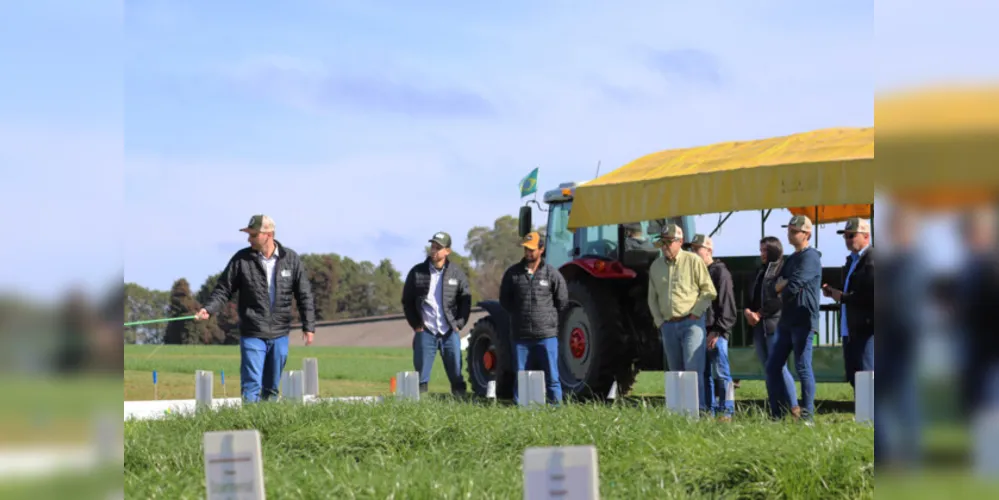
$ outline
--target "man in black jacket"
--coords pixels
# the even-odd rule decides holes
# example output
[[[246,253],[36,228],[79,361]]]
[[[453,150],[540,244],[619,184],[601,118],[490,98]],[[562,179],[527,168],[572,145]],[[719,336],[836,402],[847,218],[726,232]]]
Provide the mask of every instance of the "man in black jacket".
[[[707,334],[706,349],[707,362],[705,363],[704,384],[704,395],[713,416],[723,414],[723,419],[728,420],[734,415],[734,401],[726,401],[727,385],[732,382],[728,354],[728,343],[736,318],[736,307],[733,288],[733,280],[730,272],[724,263],[713,258],[713,242],[710,237],[702,234],[696,234],[690,244],[692,250],[703,259],[707,267],[717,294],[706,314],[705,325]]]
[[[267,215],[254,215],[246,227],[239,230],[247,233],[250,246],[237,252],[222,272],[208,302],[196,315],[196,320],[206,320],[220,312],[235,292],[239,292],[238,300],[241,364],[240,373],[242,397],[247,402],[277,398],[279,385],[288,355],[288,338],[292,317],[292,298],[297,301],[305,345],[311,345],[315,330],[315,310],[308,274],[297,253],[275,240],[275,223]]]
[[[563,400],[558,368],[558,337],[561,311],[568,305],[568,294],[566,282],[560,272],[543,259],[544,243],[538,232],[531,232],[522,239],[521,245],[524,249],[524,259],[507,269],[502,278],[500,290],[500,301],[510,318],[517,367],[517,371],[539,369],[544,372],[547,387],[546,398],[550,404],[558,404]],[[517,381],[515,377],[514,382],[514,400],[519,403]]]
[[[855,372],[860,371],[874,371],[874,300],[875,284],[873,248],[870,244],[870,224],[866,219],[852,218],[846,222],[845,228],[836,232],[843,235],[846,247],[851,253],[842,269],[843,279],[843,291],[823,284],[823,294],[840,303],[840,332],[842,337],[844,361],[847,381],[855,387]]]
[[[460,331],[466,324],[470,316],[471,304],[470,286],[466,276],[460,268],[448,260],[451,250],[451,236],[444,232],[438,232],[429,241],[431,245],[427,259],[410,270],[405,282],[402,295],[402,305],[408,324],[414,330],[413,347],[414,370],[420,373],[420,392],[427,391],[435,356],[440,350],[445,370],[450,382],[452,394],[462,396],[466,391],[466,386],[462,373]]]

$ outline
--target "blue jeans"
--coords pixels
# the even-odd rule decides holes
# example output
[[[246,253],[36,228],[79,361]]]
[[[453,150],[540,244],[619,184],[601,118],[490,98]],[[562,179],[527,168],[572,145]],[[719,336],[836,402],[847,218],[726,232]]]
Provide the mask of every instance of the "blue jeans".
[[[783,380],[782,371],[793,350],[795,357],[795,367],[801,386],[801,403],[802,417],[809,421],[814,417],[815,381],[812,365],[813,333],[809,327],[795,328],[784,327],[777,330],[773,348],[767,361],[766,370],[766,384],[769,398],[770,410],[773,417],[780,418],[789,408],[786,386]]]
[[[240,370],[242,399],[247,402],[253,402],[274,399],[278,396],[280,383],[288,355],[288,335],[273,339],[267,339],[240,337],[241,366]]]
[[[765,370],[770,353],[773,352],[773,347],[776,340],[776,333],[767,335],[762,322],[756,325],[753,330],[755,351],[759,361]],[[782,374],[790,407],[798,406],[797,392],[795,382],[785,363],[782,367]]]
[[[539,370],[544,372],[546,387],[546,399],[549,404],[557,405],[561,402],[563,397],[558,368],[558,341],[556,337],[536,340],[514,340],[517,371],[532,370]],[[519,404],[518,389],[519,378],[515,375],[513,388],[514,402]]]
[[[705,345],[706,341],[704,316],[697,319],[685,319],[674,322],[666,322],[660,328],[664,353],[665,368],[669,371],[692,371],[696,373],[704,374],[706,363]],[[707,410],[708,406],[705,398],[701,397],[699,402],[700,410]]]
[[[899,339],[890,337],[882,340],[894,346],[892,355],[883,357],[882,370],[876,379],[874,415],[874,459],[876,465],[886,464],[915,465],[922,459],[921,418],[919,391],[916,374],[915,357],[916,351],[914,343],[919,341],[898,335]]]
[[[432,369],[437,353],[440,352],[446,373],[451,385],[452,394],[461,394],[466,392],[466,386],[462,373],[462,364],[459,333],[452,331],[443,336],[439,336],[423,331],[414,333],[413,344],[413,358],[415,371],[419,372],[421,392],[425,392],[431,376]]]
[[[732,382],[728,352],[728,340],[724,337],[718,336],[714,349],[706,349],[707,359],[704,381],[706,403],[715,417],[720,413],[730,417],[734,415],[734,401],[726,401],[728,384]]]
[[[858,371],[874,371],[874,335],[852,335],[842,338],[843,344],[842,343],[844,361],[847,381],[855,388],[855,373]]]

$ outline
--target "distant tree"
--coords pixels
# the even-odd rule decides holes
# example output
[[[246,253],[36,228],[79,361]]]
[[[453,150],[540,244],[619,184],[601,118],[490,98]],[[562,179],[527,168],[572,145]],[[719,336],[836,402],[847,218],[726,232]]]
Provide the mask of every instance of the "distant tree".
[[[224,334],[217,324],[211,324],[207,322],[197,322],[190,320],[169,322],[164,337],[164,344],[220,344],[224,342]],[[187,279],[181,278],[175,282],[171,289],[170,300],[169,317],[173,318],[193,315],[202,307],[192,294]]]
[[[170,292],[148,289],[135,283],[125,283],[124,288],[124,316],[125,322],[145,321],[168,317],[170,304]],[[125,343],[134,343],[139,342],[149,344],[163,343],[163,339],[167,327],[165,323],[129,327],[124,329]]]

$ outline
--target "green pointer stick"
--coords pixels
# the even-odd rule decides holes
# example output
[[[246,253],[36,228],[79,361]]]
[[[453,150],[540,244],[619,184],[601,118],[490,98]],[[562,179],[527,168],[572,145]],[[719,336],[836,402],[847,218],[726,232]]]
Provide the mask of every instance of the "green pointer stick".
[[[162,323],[174,321],[195,319],[197,317],[194,315],[179,317],[148,320],[125,323],[124,324],[125,327],[141,325],[147,324]]]

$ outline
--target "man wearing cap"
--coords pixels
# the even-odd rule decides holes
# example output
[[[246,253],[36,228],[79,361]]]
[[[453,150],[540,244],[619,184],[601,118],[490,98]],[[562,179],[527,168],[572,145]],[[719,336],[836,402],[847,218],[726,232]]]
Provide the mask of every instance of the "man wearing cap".
[[[860,371],[874,371],[874,298],[875,286],[873,249],[870,243],[870,222],[860,218],[850,218],[843,229],[836,232],[843,235],[847,249],[851,252],[843,269],[843,291],[823,284],[823,294],[831,298],[840,304],[840,328],[847,381],[855,388],[855,372]]]
[[[683,232],[679,225],[671,223],[664,227],[655,245],[662,249],[663,257],[655,259],[649,271],[648,304],[655,323],[659,327],[664,351],[664,367],[670,371],[693,371],[700,374],[704,373],[706,362],[705,344],[706,340],[704,315],[709,309],[717,293],[705,262],[695,254],[682,250]],[[707,410],[707,403],[702,396],[700,400],[700,410]]]
[[[540,370],[544,372],[546,387],[546,398],[549,404],[557,405],[563,400],[558,368],[558,337],[561,313],[568,304],[568,294],[566,282],[560,272],[543,259],[544,243],[539,233],[532,232],[524,236],[520,244],[524,250],[524,258],[506,270],[502,278],[500,289],[500,302],[510,317],[517,371],[530,370]],[[519,403],[517,380],[515,376],[514,381],[514,401]]]
[[[448,233],[438,232],[429,240],[430,246],[427,259],[409,270],[403,289],[402,303],[407,322],[414,332],[413,345],[414,370],[420,373],[420,391],[426,393],[436,353],[440,351],[453,396],[464,396],[467,387],[462,374],[460,331],[466,324],[469,318],[471,307],[470,285],[466,276],[460,268],[449,261],[448,257],[451,252],[451,238]]]
[[[207,320],[212,315],[218,314],[234,294],[238,291],[238,314],[240,322],[240,350],[241,358],[240,381],[243,400],[250,402],[276,398],[288,353],[288,336],[292,319],[292,298],[297,302],[305,345],[312,344],[315,328],[315,310],[308,274],[297,253],[275,240],[275,222],[267,215],[254,215],[241,231],[247,233],[250,246],[239,251],[232,257],[218,279],[217,284],[208,301],[196,315],[196,320]]]
[[[803,418],[811,426],[814,415],[815,381],[812,365],[813,334],[818,331],[820,315],[821,273],[821,253],[809,244],[814,225],[807,216],[794,216],[785,227],[788,232],[788,241],[795,250],[786,260],[775,288],[782,300],[782,308],[773,348],[766,365],[766,382],[771,413],[774,418],[780,418],[790,405],[782,372],[792,352],[795,356],[795,366],[801,386],[801,394],[798,407],[789,409],[795,418]]]
[[[691,249],[705,262],[717,295],[706,312],[705,323],[707,335],[706,350],[705,393],[712,415],[722,415],[723,419],[728,420],[734,415],[734,401],[726,400],[728,384],[733,382],[731,377],[728,354],[728,341],[736,320],[736,304],[734,295],[732,275],[723,262],[713,258],[713,241],[708,235],[696,234],[690,243]]]

